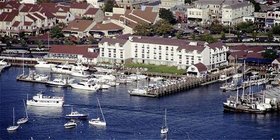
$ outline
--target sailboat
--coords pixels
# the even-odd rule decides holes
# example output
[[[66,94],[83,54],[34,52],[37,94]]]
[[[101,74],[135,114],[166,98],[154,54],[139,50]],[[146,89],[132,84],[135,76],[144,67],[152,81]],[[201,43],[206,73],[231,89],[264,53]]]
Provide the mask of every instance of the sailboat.
[[[7,130],[8,131],[16,131],[19,127],[19,125],[15,125],[15,118],[14,107],[13,110],[13,125],[8,127]]]
[[[25,74],[24,61],[25,60],[23,59],[23,63],[22,66],[23,66],[22,69],[23,67],[22,71],[23,69],[22,73],[22,75],[21,73],[18,77],[17,75],[17,79],[22,79],[20,78],[26,77]],[[22,53],[22,59],[23,57],[24,58],[24,53],[23,55]]]
[[[167,134],[168,132],[167,122],[166,115],[167,110],[165,108],[165,115],[164,120],[164,124],[161,129],[161,134]]]
[[[101,121],[100,117],[98,117],[95,119],[93,119],[89,120],[89,124],[91,124],[97,126],[106,126],[106,121],[102,110],[101,107],[98,97],[97,99],[99,108],[102,115],[102,119]]]
[[[17,122],[18,125],[23,124],[27,122],[28,122],[28,116],[26,106],[24,101],[23,100],[25,111],[25,117],[19,119]]]

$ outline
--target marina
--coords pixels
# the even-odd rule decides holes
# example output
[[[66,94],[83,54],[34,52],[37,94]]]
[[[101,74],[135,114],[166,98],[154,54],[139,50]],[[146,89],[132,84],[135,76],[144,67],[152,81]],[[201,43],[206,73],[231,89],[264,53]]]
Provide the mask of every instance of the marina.
[[[175,94],[158,99],[137,97],[128,95],[127,89],[131,89],[136,86],[133,82],[126,85],[122,84],[114,88],[110,88],[106,91],[98,91],[93,94],[88,94],[90,91],[67,88],[48,87],[42,84],[23,82],[16,81],[16,76],[22,73],[22,68],[18,67],[12,67],[7,70],[3,71],[0,77],[1,84],[1,113],[9,111],[9,115],[5,115],[0,119],[1,127],[1,138],[8,139],[15,139],[19,138],[28,139],[32,136],[35,139],[44,139],[45,137],[67,139],[77,139],[81,137],[89,139],[93,138],[106,139],[115,138],[120,139],[124,137],[131,139],[139,138],[144,139],[160,139],[160,127],[162,126],[164,110],[168,110],[167,116],[168,128],[168,138],[177,139],[181,138],[200,139],[210,138],[213,139],[228,139],[232,138],[239,139],[257,138],[268,139],[280,137],[278,130],[280,125],[272,125],[280,123],[278,113],[260,114],[238,114],[224,113],[223,103],[230,95],[235,96],[237,92],[223,92],[219,90],[221,83],[216,83],[198,88],[193,88],[186,91],[181,91],[180,94]],[[22,104],[22,99],[26,99],[26,94],[29,93],[29,97],[36,95],[37,91],[44,91],[44,95],[49,96],[57,96],[64,97],[65,105],[62,107],[50,109],[45,107],[27,106],[29,121],[20,128],[12,136],[7,133],[6,128],[11,124],[12,106],[14,106],[16,114],[24,114],[25,110]],[[71,112],[71,106],[77,111],[88,114],[88,118],[95,118],[97,113],[101,113],[96,101],[96,97],[100,99],[103,112],[106,118],[106,129],[91,126],[87,121],[77,121],[77,126],[73,129],[65,129],[63,125],[66,123],[65,115]],[[255,85],[252,89],[254,92],[261,91]],[[262,133],[264,128],[272,131],[269,133]],[[276,92],[271,94],[277,96],[277,89],[271,89]],[[231,132],[241,133],[243,135],[235,135]],[[247,121],[246,126],[244,129],[243,121]],[[262,125],[263,129],[254,129]],[[40,135],[45,131],[47,135]],[[139,85],[143,85],[142,80]],[[16,115],[16,119],[21,116]],[[4,81],[9,84],[3,84]],[[270,95],[266,93],[267,98]],[[10,102],[9,105],[4,102]],[[256,133],[260,135],[253,135]]]

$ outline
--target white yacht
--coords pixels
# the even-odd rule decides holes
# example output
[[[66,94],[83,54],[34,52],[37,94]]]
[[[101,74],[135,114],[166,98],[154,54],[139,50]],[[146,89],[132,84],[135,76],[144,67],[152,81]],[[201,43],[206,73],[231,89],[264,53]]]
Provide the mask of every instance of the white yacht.
[[[15,125],[15,115],[14,111],[15,112],[13,107],[13,125],[8,127],[7,130],[7,131],[11,132],[12,131],[16,131],[19,127],[19,125]]]
[[[89,124],[96,126],[106,126],[106,121],[102,110],[101,107],[99,100],[100,99],[97,99],[99,108],[102,116],[102,120],[101,121],[100,117],[98,117],[95,119],[93,119],[89,120]]]
[[[68,129],[73,128],[77,126],[77,124],[74,120],[70,120],[70,121],[64,124],[64,127]]]
[[[74,111],[73,112],[73,107],[71,107],[71,113],[66,115],[66,118],[69,119],[87,119],[88,115],[89,114],[78,113],[80,112]]]
[[[49,106],[58,107],[62,107],[64,103],[64,97],[52,96],[43,96],[42,92],[38,93],[37,95],[33,96],[33,99],[31,100],[27,100],[26,104],[32,106]]]
[[[71,84],[69,85],[73,88],[87,90],[96,91],[100,89],[101,86],[99,84],[95,84],[90,82],[82,82],[84,81],[80,82]]]
[[[0,61],[0,67],[3,69],[7,68],[11,66],[11,64],[5,61],[4,60],[4,59]]]
[[[51,81],[47,81],[47,85],[50,86],[65,87],[72,83],[74,80],[74,79],[65,78],[65,79],[61,76],[57,78],[55,78],[55,79]]]
[[[220,76],[218,80],[221,81],[226,81],[231,78],[227,76],[228,75],[223,74],[221,75]]]
[[[147,76],[138,74],[132,74],[130,75],[126,78],[134,81],[142,80],[147,78]]]
[[[79,60],[77,63],[72,66],[72,70],[77,71],[81,71],[79,70],[84,71],[90,70],[89,69],[89,67],[82,65],[82,64]]]
[[[69,74],[73,76],[86,78],[90,76],[91,75],[87,74],[84,70],[76,70],[72,69],[71,73]]]
[[[129,94],[132,95],[142,95],[140,94],[144,95],[148,93],[146,89],[145,89],[135,88],[137,89],[128,90]]]
[[[48,75],[44,74],[38,74],[34,75],[34,80],[39,81],[48,81],[49,77]]]
[[[56,66],[56,64],[52,64],[48,63],[45,61],[41,60],[37,60],[38,65],[37,63],[34,67],[36,68],[40,68],[51,69],[51,68]]]
[[[73,65],[69,65],[67,61],[65,64],[59,65],[56,66],[51,68],[52,72],[58,73],[69,74],[71,73]]]

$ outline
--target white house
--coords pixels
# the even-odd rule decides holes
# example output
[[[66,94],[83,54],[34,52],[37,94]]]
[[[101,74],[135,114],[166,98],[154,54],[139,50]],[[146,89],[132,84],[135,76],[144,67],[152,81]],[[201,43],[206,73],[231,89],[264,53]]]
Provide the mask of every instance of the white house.
[[[202,63],[210,69],[215,68],[228,63],[226,54],[229,49],[224,44],[220,42],[211,44],[204,42],[188,41],[175,39],[155,37],[135,36],[129,36],[125,35],[115,38],[106,38],[102,39],[99,43],[100,52],[98,60],[100,62],[123,63],[131,62],[138,63],[152,64],[159,65],[163,65],[176,66],[181,69],[185,69],[188,67],[197,63]]]
[[[184,5],[184,0],[161,0],[160,8],[170,9],[171,8],[177,5]]]
[[[251,3],[247,1],[243,1],[245,2],[242,2],[231,5],[224,7],[223,6],[222,13],[222,24],[227,25],[235,25],[241,22],[243,22],[243,17],[245,17],[252,16],[254,12],[254,5]]]

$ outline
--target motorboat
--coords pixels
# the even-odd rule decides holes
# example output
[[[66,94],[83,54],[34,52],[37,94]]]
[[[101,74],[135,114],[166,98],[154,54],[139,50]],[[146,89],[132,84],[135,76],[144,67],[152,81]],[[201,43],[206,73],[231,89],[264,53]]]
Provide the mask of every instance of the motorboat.
[[[86,78],[90,76],[91,75],[87,74],[84,70],[76,70],[72,69],[71,73],[69,74],[73,76]]]
[[[134,81],[142,80],[147,78],[147,76],[138,74],[132,74],[130,75],[126,78]]]
[[[71,109],[71,113],[66,115],[66,118],[69,119],[87,119],[88,115],[89,114],[83,114],[76,111],[73,111],[73,106]]]
[[[102,116],[102,120],[101,121],[100,117],[98,117],[95,119],[93,119],[89,120],[89,124],[96,126],[106,126],[106,122],[101,106],[99,101],[97,98],[99,108]]]
[[[74,79],[65,78],[65,79],[61,76],[57,78],[55,78],[55,79],[51,81],[47,81],[47,85],[50,86],[65,87],[72,83],[73,83]]]
[[[137,89],[128,90],[129,94],[132,95],[144,95],[148,93],[146,89],[145,89],[135,88]]]
[[[29,120],[27,111],[26,106],[24,100],[23,102],[25,110],[25,117],[19,119],[17,122],[18,125],[23,124],[28,122],[28,120]]]
[[[226,75],[222,74],[222,76],[221,74],[218,80],[221,81],[226,81],[231,78]]]
[[[69,65],[67,61],[65,64],[60,65],[56,65],[56,66],[51,68],[51,71],[56,73],[71,74],[72,69],[73,65]]]
[[[34,80],[39,81],[48,81],[49,77],[48,75],[44,74],[38,74],[34,75]]]
[[[85,82],[81,81],[81,82],[70,84],[71,87],[77,89],[87,90],[96,91],[100,89],[102,87],[98,84],[96,84],[89,82]]]
[[[42,92],[39,92],[37,95],[33,96],[32,100],[27,100],[26,104],[32,106],[49,106],[58,107],[62,107],[64,103],[64,97],[52,96],[43,96]]]
[[[5,61],[4,60],[4,59],[0,61],[0,67],[3,69],[7,68],[11,66],[11,64]]]
[[[73,128],[77,126],[77,122],[76,124],[75,120],[72,120],[68,121],[68,122],[64,124],[64,127],[68,129]]]
[[[164,124],[161,128],[161,132],[160,130],[161,134],[167,134],[169,130],[167,126],[166,112],[167,112],[165,108]]]
[[[77,71],[81,71],[79,70],[84,71],[90,70],[89,69],[89,67],[82,65],[82,64],[79,60],[77,63],[72,66],[72,70]]]
[[[51,64],[45,61],[41,60],[37,60],[38,65],[37,63],[34,67],[36,68],[40,68],[51,69],[51,68],[56,66],[56,64]]]
[[[15,125],[15,112],[13,107],[13,125],[8,127],[7,130],[7,131],[11,132],[12,131],[16,131],[19,127],[19,125]]]

